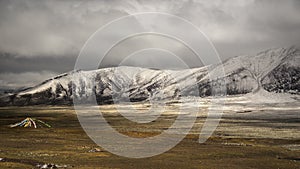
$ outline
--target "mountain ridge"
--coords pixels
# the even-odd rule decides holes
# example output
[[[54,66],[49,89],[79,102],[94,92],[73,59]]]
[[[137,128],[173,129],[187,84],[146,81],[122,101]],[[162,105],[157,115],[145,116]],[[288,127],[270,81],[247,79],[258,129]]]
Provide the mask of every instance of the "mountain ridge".
[[[94,93],[98,104],[106,104],[113,103],[115,98],[127,99],[127,101],[142,101],[151,99],[177,98],[183,96],[198,96],[203,97],[212,95],[213,91],[221,90],[220,86],[225,80],[225,85],[228,95],[244,94],[253,92],[254,93],[260,90],[265,90],[269,92],[300,94],[300,68],[300,51],[294,47],[288,48],[274,48],[263,51],[255,55],[238,56],[225,60],[222,64],[182,70],[157,70],[145,68],[133,67],[116,67],[106,68],[88,71],[76,70],[61,74],[47,80],[31,88],[15,93],[5,95],[0,98],[0,106],[15,105],[19,106],[43,104],[52,105],[72,105],[74,97],[88,103],[92,102],[92,96]],[[220,71],[224,69],[225,76],[214,79],[209,79],[209,73],[216,71]]]

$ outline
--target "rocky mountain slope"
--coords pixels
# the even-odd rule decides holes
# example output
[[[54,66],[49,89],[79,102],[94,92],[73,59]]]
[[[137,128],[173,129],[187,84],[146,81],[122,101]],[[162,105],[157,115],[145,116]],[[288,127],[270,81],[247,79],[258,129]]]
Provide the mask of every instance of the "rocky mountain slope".
[[[20,92],[8,94],[1,96],[0,101],[0,106],[15,105],[31,105],[44,104],[55,105],[72,104],[74,97],[85,103],[90,103],[94,92],[98,104],[107,104],[117,100],[134,101],[141,101],[151,99],[175,98],[182,96],[199,96],[201,97],[210,96],[212,92],[217,93],[221,83],[225,81],[226,90],[228,95],[242,94],[264,90],[271,92],[281,93],[300,94],[300,51],[293,47],[291,48],[277,48],[264,51],[254,56],[238,56],[224,61],[222,65],[214,65],[186,70],[156,70],[134,67],[121,67],[107,68],[90,71],[74,71],[54,77],[38,85]],[[212,72],[222,70],[223,67],[226,75],[210,80],[208,70]],[[219,94],[225,94],[220,91]]]

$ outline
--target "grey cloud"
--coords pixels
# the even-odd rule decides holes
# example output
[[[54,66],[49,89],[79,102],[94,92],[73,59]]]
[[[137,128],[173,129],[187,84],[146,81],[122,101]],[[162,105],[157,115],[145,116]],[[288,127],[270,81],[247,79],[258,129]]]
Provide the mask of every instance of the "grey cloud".
[[[196,25],[204,33],[205,33],[215,46],[223,60],[229,57],[239,55],[252,54],[268,48],[289,46],[293,45],[300,47],[300,0],[238,0],[232,1],[216,0],[212,1],[200,0],[184,0],[180,1],[174,0],[165,1],[149,0],[133,0],[123,1],[113,0],[105,1],[107,0],[98,1],[94,0],[86,1],[62,1],[8,0],[6,1],[0,1],[0,52],[5,53],[9,53],[9,56],[0,55],[1,62],[0,69],[0,74],[35,72],[45,71],[59,73],[72,70],[77,56],[80,50],[88,38],[100,27],[113,20],[126,15],[142,12],[163,12],[173,14],[184,18]],[[118,56],[118,52],[112,55],[107,57],[103,62],[101,67],[114,66],[120,63],[122,56]],[[155,57],[151,58],[151,54],[148,54],[137,62],[142,65],[155,61]],[[192,66],[193,63],[186,52],[181,52],[182,55],[187,54],[182,59]],[[160,61],[159,66],[174,66],[174,64],[169,65],[168,58]],[[135,60],[129,60],[125,63],[129,65],[137,64]],[[121,50],[126,51],[126,42]],[[162,43],[162,41],[156,40],[155,43]],[[110,39],[106,39],[108,44]],[[125,32],[127,28],[123,28]]]
[[[39,72],[34,72],[16,73],[0,73],[0,89],[17,89],[23,87],[30,87],[40,83],[42,81],[50,78],[58,74],[55,74],[57,73],[46,71],[41,71]]]
[[[40,1],[26,0],[24,1],[1,1],[0,14],[1,25],[0,26],[0,51],[17,54],[29,57],[44,56],[63,57],[67,55],[76,55],[87,39],[90,35],[106,22],[124,15],[124,13],[118,10],[110,9],[110,7],[106,1],[94,4],[98,1],[85,2],[57,1]],[[109,14],[106,10],[109,10]]]
[[[34,72],[45,71],[49,71],[53,72],[60,73],[73,70],[74,65],[76,60],[76,57],[61,57],[63,58],[49,57],[27,57],[17,56],[9,54],[1,54],[0,57],[1,60],[0,65],[0,73],[11,73],[9,72],[15,73]]]
[[[263,45],[269,47],[294,44],[298,46],[300,39],[299,26],[300,19],[299,2],[292,0],[283,1],[279,0],[264,0],[260,1],[250,0],[245,0],[227,1],[217,0],[208,2],[203,0],[163,1],[147,0],[109,1],[40,1],[26,0],[22,1],[13,0],[11,1],[1,1],[0,10],[0,51],[22,55],[27,57],[44,56],[63,57],[77,54],[89,36],[99,28],[114,19],[130,14],[141,12],[164,12],[174,14],[183,17],[198,26],[212,41],[226,58],[233,54],[232,50],[235,46],[241,43],[250,44],[247,49],[234,54],[238,54],[261,49],[256,44],[261,42],[269,45]],[[222,44],[227,46],[225,50]]]

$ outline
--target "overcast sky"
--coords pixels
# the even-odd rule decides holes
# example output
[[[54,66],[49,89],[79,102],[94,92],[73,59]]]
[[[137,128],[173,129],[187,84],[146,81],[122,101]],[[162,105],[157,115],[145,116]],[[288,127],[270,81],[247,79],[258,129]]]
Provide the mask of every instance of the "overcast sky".
[[[44,1],[35,0],[10,1],[0,1],[0,88],[13,88],[33,85],[54,75],[72,70],[76,59],[80,50],[88,38],[99,28],[109,22],[120,17],[140,12],[163,12],[173,14],[182,17],[196,25],[211,41],[216,48],[222,60],[233,56],[240,55],[253,54],[266,49],[275,47],[300,46],[300,0],[232,0],[228,1],[218,0],[208,1],[204,0],[158,1],[147,0],[143,1],[136,0],[116,1],[112,0],[94,1]],[[139,57],[144,59],[130,59],[125,62],[129,65],[137,61],[148,63],[158,59],[163,52],[155,51],[156,56],[152,56],[146,52],[142,52],[143,58],[140,53]],[[103,67],[119,64],[118,56],[112,56],[104,59]],[[166,58],[161,58],[160,65],[168,64],[175,65]]]

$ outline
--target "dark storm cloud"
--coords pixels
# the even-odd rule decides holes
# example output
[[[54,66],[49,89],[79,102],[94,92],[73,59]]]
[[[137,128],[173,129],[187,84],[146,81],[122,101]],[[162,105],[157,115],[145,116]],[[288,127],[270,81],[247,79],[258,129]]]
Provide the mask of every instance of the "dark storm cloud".
[[[295,45],[300,48],[300,0],[234,0],[230,1],[218,0],[211,1],[201,0],[184,0],[180,1],[172,0],[167,1],[147,0],[137,0],[119,1],[115,0],[105,1],[62,1],[8,0],[6,1],[0,1],[0,49],[1,53],[9,53],[9,57],[1,55],[0,71],[0,77],[6,79],[10,73],[20,74],[21,79],[27,76],[24,72],[37,73],[44,71],[43,76],[47,77],[53,74],[72,70],[77,56],[85,41],[98,29],[102,26],[111,21],[125,15],[141,12],[163,12],[173,14],[185,18],[197,26],[212,41],[219,53],[222,59],[237,55],[254,54],[262,50],[269,48]],[[102,67],[118,65],[120,59],[113,58],[105,58],[105,62]],[[153,60],[145,57],[140,62],[146,63]],[[166,60],[162,60],[160,65],[168,64]],[[1,84],[5,83],[1,78]]]
[[[75,62],[76,58],[72,57],[61,57],[61,58],[45,56],[43,57],[35,57],[33,58],[16,56],[8,54],[3,54],[1,55],[0,56],[1,61],[0,64],[0,73],[7,73],[12,72],[12,73],[33,72],[37,72],[42,70],[45,71],[57,72],[58,73],[69,71],[73,69]]]

